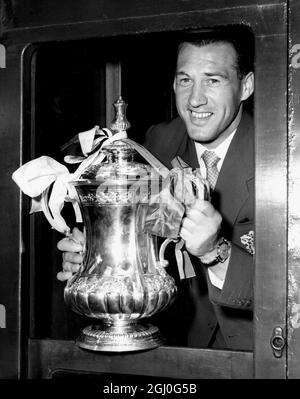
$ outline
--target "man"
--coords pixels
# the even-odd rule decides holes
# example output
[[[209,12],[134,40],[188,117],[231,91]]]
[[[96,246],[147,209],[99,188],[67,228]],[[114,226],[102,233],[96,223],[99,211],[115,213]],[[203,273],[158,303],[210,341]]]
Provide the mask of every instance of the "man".
[[[145,146],[169,168],[174,156],[179,156],[193,168],[199,167],[212,186],[212,201],[197,200],[191,208],[186,210],[180,233],[194,268],[194,276],[178,282],[178,298],[167,314],[163,315],[162,329],[169,337],[169,342],[196,347],[224,348],[252,350],[252,333],[253,229],[253,130],[251,117],[243,111],[243,103],[253,94],[254,84],[254,76],[252,70],[242,62],[244,56],[231,33],[223,31],[214,33],[210,37],[196,41],[190,38],[185,39],[179,47],[174,85],[178,117],[168,124],[161,124],[150,129],[147,134]],[[69,252],[64,254],[63,271],[57,277],[63,281],[78,269],[76,263],[82,262],[82,256],[76,252],[83,248],[64,238],[58,244],[58,249]],[[76,239],[82,242],[83,238],[79,230],[75,229],[73,233]],[[174,275],[174,267],[169,266]]]

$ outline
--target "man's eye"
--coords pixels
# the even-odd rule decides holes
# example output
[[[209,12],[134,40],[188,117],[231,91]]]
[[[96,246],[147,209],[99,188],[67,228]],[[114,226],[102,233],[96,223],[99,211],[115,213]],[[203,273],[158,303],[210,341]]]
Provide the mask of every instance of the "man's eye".
[[[206,84],[209,86],[218,86],[220,84],[220,80],[214,78],[210,78],[206,80]]]
[[[178,83],[179,85],[184,87],[189,86],[192,82],[190,78],[180,78],[179,80],[178,78]]]

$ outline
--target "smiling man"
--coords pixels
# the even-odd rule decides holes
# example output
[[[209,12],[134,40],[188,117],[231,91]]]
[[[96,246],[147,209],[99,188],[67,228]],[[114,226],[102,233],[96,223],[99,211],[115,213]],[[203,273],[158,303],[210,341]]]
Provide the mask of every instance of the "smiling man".
[[[239,124],[241,115],[241,103],[251,95],[253,90],[253,73],[249,72],[246,76],[241,76],[237,64],[237,54],[232,44],[225,42],[209,42],[205,45],[198,45],[191,43],[182,43],[179,50],[174,88],[178,113],[184,122],[188,133],[192,139],[202,143],[208,148],[215,148],[225,140]]]
[[[180,280],[177,271],[176,264],[170,255],[168,270],[177,280],[178,296],[173,306],[161,316],[160,324],[163,331],[169,339],[168,343],[196,347],[224,348],[252,350],[253,255],[254,251],[253,238],[254,225],[253,220],[254,177],[252,117],[243,110],[243,104],[252,94],[254,88],[253,61],[249,51],[250,43],[242,36],[243,29],[237,30],[230,28],[199,35],[188,35],[179,45],[174,83],[177,110],[179,116],[169,123],[160,124],[149,129],[146,136],[145,146],[168,167],[172,166],[172,161],[177,155],[193,168],[199,168],[211,185],[211,202],[198,200],[187,210],[181,226],[180,234],[185,244],[184,250],[188,255],[194,270],[186,279]],[[73,253],[80,250],[71,240],[63,239],[58,244],[59,249],[69,252],[64,254],[63,270],[58,277],[63,280],[76,270],[83,256]],[[82,240],[79,231],[75,230],[78,241]],[[250,38],[249,33],[245,27],[245,37]]]

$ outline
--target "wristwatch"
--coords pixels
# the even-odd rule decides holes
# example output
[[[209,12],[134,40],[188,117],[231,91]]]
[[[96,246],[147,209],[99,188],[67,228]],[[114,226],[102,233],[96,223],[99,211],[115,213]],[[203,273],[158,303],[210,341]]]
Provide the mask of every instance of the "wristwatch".
[[[219,239],[217,246],[217,254],[215,258],[211,261],[207,262],[203,258],[205,257],[200,257],[201,263],[207,267],[210,267],[215,265],[219,263],[224,263],[227,259],[229,257],[230,253],[231,246],[229,241],[223,237]]]

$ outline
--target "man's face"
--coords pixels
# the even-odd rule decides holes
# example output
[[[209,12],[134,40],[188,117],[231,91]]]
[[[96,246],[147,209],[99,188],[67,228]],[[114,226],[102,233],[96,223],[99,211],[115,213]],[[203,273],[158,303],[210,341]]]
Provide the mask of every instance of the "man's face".
[[[205,143],[210,143],[218,139],[218,142],[222,142],[231,132],[235,127],[235,120],[242,100],[246,99],[253,92],[245,91],[243,80],[239,79],[235,65],[237,56],[235,50],[231,44],[227,43],[218,43],[210,44],[200,47],[188,43],[184,43],[180,50],[178,57],[176,74],[174,82],[174,88],[178,113],[186,124],[187,131],[190,137],[197,141]]]

